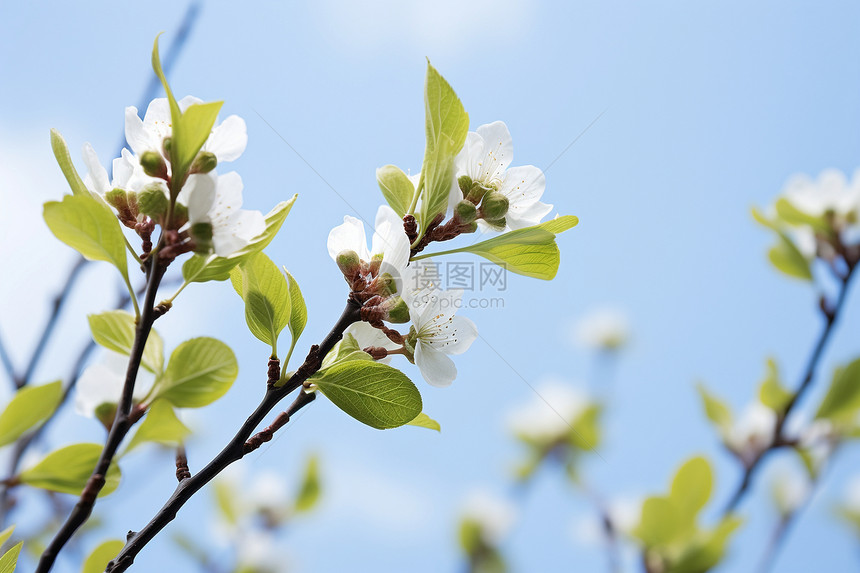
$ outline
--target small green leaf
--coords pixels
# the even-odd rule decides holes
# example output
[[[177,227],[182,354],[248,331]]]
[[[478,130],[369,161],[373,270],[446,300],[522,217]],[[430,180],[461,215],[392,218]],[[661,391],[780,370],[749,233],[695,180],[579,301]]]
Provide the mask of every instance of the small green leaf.
[[[369,354],[364,352],[352,334],[346,333],[342,338],[323,359],[321,369],[312,378],[322,376],[325,370],[334,365],[350,361],[358,360],[369,361],[373,360]]]
[[[283,269],[288,281],[289,291],[291,301],[289,327],[292,338],[292,347],[297,342],[303,331],[306,325],[308,316],[306,304],[298,283],[285,266]]]
[[[89,325],[94,341],[105,348],[127,356],[131,354],[136,334],[136,321],[133,314],[121,310],[114,310],[88,316]],[[162,373],[164,358],[163,342],[160,335],[152,328],[148,336],[141,363],[144,368],[158,375]]]
[[[407,424],[408,425],[435,430],[441,433],[441,427],[439,423],[435,420],[431,418],[426,414],[422,412],[420,414]]]
[[[239,265],[230,271],[231,281],[235,290],[245,302],[245,318],[251,333],[257,338],[272,347],[272,356],[277,356],[277,342],[280,334],[290,321],[291,313],[291,297],[287,279],[277,266],[261,251],[248,257]]]
[[[54,155],[74,195],[90,196],[90,192],[86,187],[79,175],[73,163],[66,143],[64,139],[57,130],[51,128],[51,144]]]
[[[76,250],[89,260],[98,260],[111,263],[118,269],[128,283],[128,278],[125,239],[118,220],[108,206],[88,194],[80,194],[64,197],[62,201],[49,201],[44,204],[43,216],[48,226],[57,238]]]
[[[176,157],[179,162],[178,172],[184,173],[189,168],[210,135],[218,114],[224,102],[211,102],[191,105],[180,115],[182,139],[177,143],[174,139]]]
[[[61,381],[56,381],[48,384],[37,386],[26,386],[18,390],[0,416],[0,447],[12,443],[25,433],[43,422],[51,416],[63,398],[63,390]]]
[[[11,538],[15,528],[14,524],[8,527],[1,532],[0,533],[0,548]]]
[[[718,565],[724,556],[726,547],[730,537],[742,523],[741,519],[733,517],[726,517],[713,530],[698,534],[694,542],[689,544],[678,559],[672,565],[666,573],[689,573],[706,572]]]
[[[479,255],[517,274],[547,280],[553,279],[557,273],[560,262],[560,253],[555,240],[556,234],[573,227],[579,222],[575,216],[565,216],[533,226],[512,231],[473,245],[447,251],[417,256],[413,260],[456,253],[467,252]]]
[[[168,401],[176,407],[202,407],[214,402],[227,392],[238,375],[238,365],[233,351],[224,343],[210,337],[202,337],[189,340],[181,344],[173,351],[163,376],[156,384],[155,395]]]
[[[0,573],[13,573],[16,568],[19,555],[24,542],[20,542],[8,550],[0,559]]]
[[[767,360],[767,369],[765,377],[760,386],[759,391],[759,399],[761,403],[774,411],[781,414],[793,395],[782,384],[776,362],[772,358]]]
[[[757,208],[753,207],[751,211],[752,216],[756,222],[765,227],[769,229],[773,230],[777,232],[782,232],[777,222],[770,219]]]
[[[677,507],[679,516],[684,522],[685,528],[694,526],[696,516],[709,500],[713,484],[713,474],[709,462],[703,457],[694,457],[683,464],[676,474],[672,482],[670,492],[670,499]]]
[[[182,271],[184,280],[189,283],[194,282],[220,281],[227,280],[230,276],[230,270],[251,255],[264,249],[274,238],[284,222],[298,195],[294,195],[289,201],[282,202],[275,206],[265,217],[266,229],[247,246],[227,257],[222,257],[212,254],[206,256],[200,255],[194,255],[183,264]]]
[[[420,393],[406,375],[394,368],[378,362],[364,361],[349,361],[331,366],[314,382],[321,392],[339,408],[357,420],[376,429],[385,429],[397,427],[408,423],[421,413],[422,403]]]
[[[22,483],[38,488],[65,493],[80,495],[95,468],[103,448],[101,444],[87,443],[81,443],[64,447],[50,453],[34,466],[21,473],[19,477]],[[110,494],[118,487],[121,475],[119,467],[114,461],[107,473],[105,487],[100,492],[99,497]]]
[[[232,488],[230,483],[226,480],[221,479],[215,481],[213,488],[215,497],[216,505],[222,517],[226,520],[228,524],[237,524],[241,510],[240,504],[237,501],[237,492]]]
[[[130,441],[125,451],[127,453],[145,442],[154,442],[166,445],[173,446],[183,443],[186,436],[192,431],[180,421],[169,402],[165,400],[157,400],[152,405],[143,421]]]
[[[701,383],[697,385],[697,389],[702,399],[707,418],[722,431],[728,430],[733,425],[733,417],[730,408],[721,400],[715,396],[709,393],[705,386]]]
[[[600,435],[600,431],[599,420],[602,409],[599,404],[591,404],[580,413],[575,420],[572,421],[571,428],[568,434],[568,441],[574,447],[586,451],[592,451],[599,445]]]
[[[296,497],[294,508],[298,512],[305,512],[310,510],[318,503],[321,493],[321,484],[319,476],[318,459],[316,456],[311,456],[308,460],[302,482]]]
[[[825,418],[836,422],[843,423],[851,422],[860,408],[860,359],[856,359],[844,368],[840,368],[835,374],[828,390],[817,412],[815,417],[819,419]]]
[[[81,573],[102,573],[106,568],[109,562],[115,558],[124,547],[125,543],[120,540],[108,540],[97,546],[89,555],[84,562]]]
[[[776,269],[791,277],[807,280],[813,280],[810,264],[791,239],[780,231],[778,234],[779,240],[778,244],[769,250],[768,255],[770,261]]]
[[[425,121],[426,145],[419,187],[423,187],[420,214],[421,237],[436,214],[445,212],[454,180],[454,159],[463,146],[468,130],[469,118],[455,92],[448,83],[428,61],[424,98],[425,102]]]
[[[672,501],[664,497],[654,496],[646,499],[642,505],[640,522],[633,533],[647,548],[662,546],[672,542],[682,531],[682,524],[677,508]]]
[[[400,169],[393,165],[387,165],[377,169],[376,173],[377,181],[384,197],[391,208],[402,218],[408,210],[415,191],[415,187],[407,175]]]
[[[775,206],[777,214],[784,222],[790,225],[801,226],[809,226],[819,231],[826,233],[832,231],[824,218],[810,215],[798,209],[788,200],[784,198],[781,198],[776,201]]]

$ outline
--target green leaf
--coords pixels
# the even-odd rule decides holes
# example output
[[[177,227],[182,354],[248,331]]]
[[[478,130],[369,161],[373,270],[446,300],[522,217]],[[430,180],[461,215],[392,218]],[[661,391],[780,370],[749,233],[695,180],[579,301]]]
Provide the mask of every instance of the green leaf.
[[[756,222],[765,227],[769,229],[773,230],[777,232],[781,232],[779,224],[775,221],[770,219],[757,208],[753,207],[751,211],[752,216]]]
[[[667,573],[699,573],[708,571],[718,565],[724,556],[726,547],[730,537],[742,523],[741,518],[729,517],[724,519],[711,531],[697,535],[696,540],[687,547],[675,563],[668,569]]]
[[[295,194],[289,201],[282,202],[275,206],[265,217],[266,229],[247,246],[227,257],[220,257],[214,254],[206,255],[194,255],[183,264],[182,271],[184,280],[189,283],[194,282],[221,281],[229,279],[229,271],[249,256],[262,250],[273,240],[290,211],[297,197]]]
[[[13,573],[16,568],[19,555],[24,542],[20,542],[8,550],[0,559],[0,573]]]
[[[783,386],[776,363],[772,358],[767,360],[767,369],[765,377],[760,386],[759,391],[759,399],[761,403],[774,411],[781,414],[791,399],[792,393]]]
[[[37,386],[26,386],[18,390],[0,416],[0,448],[15,441],[29,430],[39,425],[50,417],[61,402],[63,395],[62,381],[56,381],[48,384]]]
[[[80,495],[95,468],[103,448],[101,444],[87,443],[81,443],[64,447],[50,453],[34,466],[21,473],[19,477],[21,482],[33,487],[70,494]],[[105,486],[100,492],[99,497],[107,495],[115,490],[119,484],[121,474],[118,465],[114,462],[107,473]]]
[[[407,424],[418,416],[422,409],[422,401],[419,391],[406,375],[394,368],[382,363],[362,360],[345,362],[331,366],[314,382],[321,392],[339,408],[362,423],[377,429],[388,429]]]
[[[114,559],[125,546],[125,542],[118,540],[108,540],[97,546],[89,555],[84,562],[81,573],[102,573],[106,568],[109,562]]]
[[[155,395],[168,401],[176,407],[202,407],[214,402],[228,391],[238,374],[238,365],[233,351],[225,344],[213,338],[202,337],[189,340],[181,344],[173,351],[163,376],[157,383]]]
[[[860,358],[852,362],[847,366],[838,370],[834,376],[829,389],[820,406],[815,417],[819,419],[825,418],[840,423],[847,423],[852,421],[860,407]]]
[[[318,459],[316,456],[312,456],[308,459],[302,483],[297,494],[294,507],[297,512],[305,512],[310,510],[318,503],[321,493],[321,484],[319,476]]]
[[[560,253],[555,240],[556,234],[573,227],[579,222],[575,216],[565,216],[533,226],[505,233],[485,241],[464,247],[447,251],[417,256],[413,260],[456,253],[467,252],[481,256],[497,264],[514,273],[545,280],[552,280],[557,273],[560,262]]]
[[[371,361],[373,360],[368,353],[364,352],[352,334],[346,333],[342,338],[323,359],[321,369],[310,378],[321,377],[326,369],[336,364],[354,360]]]
[[[283,269],[288,281],[289,293],[291,302],[290,307],[290,314],[289,327],[292,338],[291,350],[299,339],[306,325],[308,316],[306,304],[298,283],[285,266]]]
[[[600,438],[600,433],[599,420],[602,409],[599,404],[592,404],[582,411],[572,423],[570,432],[568,434],[568,441],[572,446],[581,450],[588,451],[594,450],[598,446]]]
[[[424,98],[425,102],[425,120],[426,146],[421,175],[419,187],[423,187],[420,213],[421,237],[436,214],[446,211],[449,196],[454,182],[454,159],[463,146],[468,130],[469,118],[455,92],[448,83],[428,61]]]
[[[118,220],[107,205],[88,194],[64,196],[62,201],[49,201],[44,204],[43,215],[48,226],[57,238],[76,250],[89,260],[97,260],[111,263],[118,269],[128,283],[128,278],[125,239]]]
[[[178,172],[183,173],[189,168],[200,150],[210,135],[218,114],[223,104],[221,101],[191,105],[182,113],[180,121],[182,137],[179,142],[174,141],[176,148],[176,157],[179,162]]]
[[[431,418],[426,414],[422,412],[406,425],[410,425],[414,426],[434,430],[441,433],[441,427],[439,423],[435,420]]]
[[[153,69],[160,81],[166,93],[171,113],[171,119],[173,127],[172,136],[175,140],[177,136],[177,131],[176,127],[180,124],[181,113],[177,102],[173,94],[170,86],[163,71],[160,60],[159,49],[159,39],[161,32],[156,37],[154,43],[151,60]]]
[[[91,194],[80,177],[73,163],[66,143],[64,139],[56,129],[51,129],[51,144],[54,155],[74,195],[90,196]]]
[[[684,526],[688,528],[694,526],[696,516],[710,498],[713,484],[713,474],[709,462],[703,457],[694,457],[683,464],[676,474],[672,482],[670,492],[670,499],[677,507],[679,516],[684,522]]]
[[[272,356],[277,356],[277,342],[280,334],[290,321],[291,313],[291,299],[287,279],[277,266],[261,251],[250,256],[230,271],[231,281],[235,290],[245,302],[245,316],[248,327],[255,337],[272,347]]]
[[[796,208],[788,199],[781,198],[776,201],[775,206],[777,214],[784,222],[790,225],[801,226],[808,226],[812,227],[816,230],[827,233],[831,232],[831,228],[823,217],[819,217],[807,214]]]
[[[646,499],[642,505],[640,522],[633,533],[647,548],[663,546],[672,542],[682,531],[682,523],[676,505],[670,500],[664,497],[654,496]]]
[[[813,278],[810,267],[810,264],[789,237],[780,231],[778,234],[779,240],[778,244],[770,249],[768,253],[768,258],[775,268],[787,275],[792,277],[811,281]]]
[[[237,493],[231,486],[227,480],[222,479],[215,481],[213,488],[217,507],[221,515],[229,525],[238,523],[239,517],[241,510],[240,504],[237,502],[238,498]]]
[[[126,356],[130,356],[136,335],[136,320],[133,314],[120,310],[114,310],[88,316],[89,325],[94,341],[105,348],[117,352]],[[163,341],[160,336],[155,330],[151,328],[141,361],[141,366],[159,376],[163,369],[164,358]]]
[[[14,524],[8,527],[1,532],[0,533],[0,548],[11,538],[15,528]]]
[[[165,400],[158,400],[153,403],[144,419],[126,448],[125,453],[129,452],[138,446],[146,442],[154,442],[166,445],[173,446],[183,443],[186,436],[192,431],[180,421],[169,402]]]
[[[715,396],[709,393],[705,386],[699,382],[697,389],[702,399],[707,418],[722,431],[728,430],[733,425],[733,417],[730,408],[721,400]]]
[[[409,208],[415,191],[415,187],[407,175],[400,169],[393,165],[387,165],[380,168],[376,171],[377,182],[384,197],[389,205],[401,218],[405,215]]]

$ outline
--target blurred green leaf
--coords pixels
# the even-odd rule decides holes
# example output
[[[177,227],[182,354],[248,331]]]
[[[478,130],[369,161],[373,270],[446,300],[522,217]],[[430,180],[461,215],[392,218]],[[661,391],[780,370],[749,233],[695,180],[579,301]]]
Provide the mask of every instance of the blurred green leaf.
[[[105,348],[117,352],[126,356],[130,356],[136,335],[136,319],[132,314],[122,310],[114,310],[88,316],[89,325],[94,341]],[[163,369],[164,355],[163,342],[158,332],[151,328],[149,333],[141,362],[141,366],[159,376]]]
[[[189,340],[181,344],[173,351],[163,376],[156,384],[155,395],[168,401],[176,407],[188,407],[193,408],[205,406],[215,401],[227,392],[238,375],[238,365],[233,351],[224,343],[210,337],[202,337]]]
[[[48,226],[56,237],[88,259],[108,262],[114,265],[128,284],[128,278],[125,239],[117,218],[106,204],[88,194],[67,195],[60,201],[49,201],[44,204],[43,215]]]
[[[813,278],[809,262],[799,250],[791,239],[780,231],[778,234],[779,240],[777,245],[771,248],[768,254],[769,259],[775,268],[787,275],[792,277],[811,281]]]
[[[441,427],[439,423],[435,420],[431,418],[426,414],[422,412],[416,417],[411,421],[407,423],[410,425],[425,428],[441,432]]]
[[[669,497],[676,506],[678,515],[681,519],[684,527],[689,528],[694,527],[697,514],[705,505],[710,497],[713,484],[713,474],[709,463],[704,457],[694,457],[683,464],[676,474],[672,482]]]
[[[759,389],[759,399],[761,403],[774,411],[781,414],[791,399],[792,393],[785,389],[781,381],[778,368],[776,363],[771,357],[767,362],[767,368],[765,378],[762,382]]]
[[[15,528],[15,524],[9,526],[0,533],[0,548],[11,538]]]
[[[599,445],[600,439],[600,428],[599,423],[602,410],[600,404],[591,404],[580,413],[575,420],[571,420],[571,429],[568,435],[568,440],[571,445],[583,451],[590,451],[595,449]]]
[[[420,211],[420,236],[422,236],[428,225],[438,213],[443,213],[447,209],[448,199],[454,183],[454,158],[463,147],[469,126],[469,118],[455,92],[448,83],[428,61],[424,95],[426,144],[421,176],[419,187],[423,186]]]
[[[852,362],[847,366],[838,370],[834,376],[826,395],[820,405],[815,417],[819,419],[828,419],[838,423],[848,423],[852,421],[860,407],[860,358]]]
[[[64,447],[50,453],[34,466],[22,472],[19,477],[22,483],[38,488],[65,493],[80,495],[95,468],[103,448],[101,444],[87,443],[81,443]],[[99,498],[112,493],[119,485],[121,474],[118,465],[114,462],[107,473],[105,487],[100,491]]]
[[[314,382],[321,392],[339,408],[360,422],[377,429],[385,429],[397,427],[407,424],[421,413],[422,403],[420,393],[407,376],[398,370],[382,363],[369,361],[350,361],[336,364],[328,368]]]
[[[742,523],[739,518],[729,517],[721,521],[719,525],[709,532],[699,533],[694,541],[687,546],[676,561],[668,568],[667,573],[703,573],[717,566],[723,558],[729,538]]]
[[[62,381],[56,381],[48,384],[37,386],[25,386],[17,391],[0,416],[0,448],[15,441],[25,433],[39,425],[51,416],[61,402],[63,395]]]
[[[223,480],[216,480],[213,487],[216,501],[216,505],[219,510],[221,515],[229,525],[238,523],[241,510],[237,502],[238,494],[227,481]]]
[[[798,209],[788,200],[784,198],[776,200],[775,207],[777,214],[782,221],[791,225],[800,226],[809,226],[816,230],[827,233],[830,232],[830,227],[824,218],[810,215]]]
[[[318,458],[312,455],[307,462],[302,482],[296,497],[294,509],[299,512],[305,512],[314,508],[318,502],[321,494],[321,484],[319,475]]]
[[[707,418],[722,431],[730,429],[733,423],[733,419],[731,411],[725,403],[710,393],[703,384],[699,383],[696,387],[702,399]]]
[[[642,505],[640,522],[633,533],[647,548],[659,547],[671,543],[684,529],[676,505],[669,499],[659,496],[646,498]]]
[[[0,559],[0,573],[13,573],[16,568],[19,555],[24,542],[20,542],[8,550]]]
[[[272,356],[277,356],[277,342],[280,334],[290,321],[291,313],[291,299],[287,279],[277,266],[262,251],[251,255],[229,272],[234,289],[245,302],[245,318],[250,331],[257,338],[272,347]]]
[[[194,255],[183,264],[182,271],[184,280],[189,283],[195,282],[220,281],[227,280],[230,276],[230,270],[254,253],[262,251],[274,238],[282,226],[298,195],[294,195],[290,200],[277,204],[265,217],[266,229],[247,246],[237,251],[228,257],[220,257],[214,254],[206,255]]]
[[[142,444],[148,442],[156,442],[164,445],[175,446],[183,443],[186,437],[192,431],[180,421],[169,401],[161,399],[156,401],[152,404],[143,421],[130,441],[125,451],[127,453]]]
[[[80,573],[102,573],[106,568],[109,562],[114,559],[125,546],[125,542],[118,540],[108,540],[97,546],[89,555],[84,562]]]
[[[66,143],[64,139],[56,129],[51,129],[51,144],[54,155],[74,195],[90,196],[89,191],[80,177],[73,163]]]
[[[377,182],[384,197],[389,206],[402,218],[408,210],[412,200],[415,191],[415,187],[412,182],[402,170],[393,165],[387,165],[377,169],[376,174]]]

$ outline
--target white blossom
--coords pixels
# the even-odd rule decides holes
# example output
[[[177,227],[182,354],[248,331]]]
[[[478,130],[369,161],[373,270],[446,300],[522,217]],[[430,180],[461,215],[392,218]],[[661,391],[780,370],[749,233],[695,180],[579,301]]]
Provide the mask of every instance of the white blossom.
[[[477,490],[470,493],[464,502],[461,513],[462,518],[478,525],[484,542],[491,546],[495,547],[502,543],[515,523],[517,516],[517,511],[512,503],[485,490]]]
[[[81,375],[76,385],[74,403],[76,413],[84,416],[94,418],[98,407],[105,403],[118,404],[123,389],[129,358],[124,355],[110,351],[106,351],[102,360],[86,368]],[[138,373],[133,396],[136,401],[144,398],[154,382],[154,375],[141,368]]]
[[[91,144],[85,143],[83,149],[83,160],[88,169],[88,173],[84,178],[84,184],[94,197],[103,199],[107,193],[117,188],[126,190],[130,190],[130,182],[135,174],[136,170],[143,174],[139,163],[127,149],[123,149],[119,158],[115,158],[112,163],[112,173],[113,179],[109,178],[106,170],[99,160],[97,154]]]
[[[576,323],[574,329],[574,336],[577,343],[586,348],[594,350],[614,350],[622,347],[627,343],[630,333],[629,321],[625,313],[617,309],[598,309],[589,313]]]
[[[741,416],[723,436],[727,446],[737,452],[758,452],[769,446],[773,439],[776,420],[776,415],[774,411],[758,402],[754,402],[748,405]]]
[[[569,434],[573,425],[578,417],[590,406],[591,402],[585,393],[569,384],[553,380],[536,388],[537,395],[529,402],[510,414],[507,421],[510,429],[516,436],[532,441],[543,443],[555,441]]]
[[[778,510],[784,515],[792,513],[803,505],[806,501],[811,493],[811,485],[808,477],[795,467],[787,465],[779,468],[772,481],[772,492],[773,498]]]

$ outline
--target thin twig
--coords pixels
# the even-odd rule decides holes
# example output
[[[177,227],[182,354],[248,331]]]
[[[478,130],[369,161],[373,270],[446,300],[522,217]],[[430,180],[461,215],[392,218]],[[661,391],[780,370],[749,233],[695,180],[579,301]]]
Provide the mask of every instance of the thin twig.
[[[167,502],[144,528],[129,538],[124,548],[107,567],[106,573],[121,573],[129,568],[140,551],[169,523],[175,518],[178,512],[189,499],[228,466],[237,461],[253,450],[254,441],[247,445],[254,431],[273,408],[285,397],[303,385],[305,381],[321,367],[322,359],[340,339],[348,326],[360,320],[361,304],[350,298],[341,317],[320,345],[312,347],[305,361],[282,387],[268,386],[262,401],[227,445],[201,470],[193,476],[180,482]],[[294,403],[287,411],[289,417],[312,401],[311,394],[300,392]],[[279,416],[276,423],[285,424],[284,416]]]

